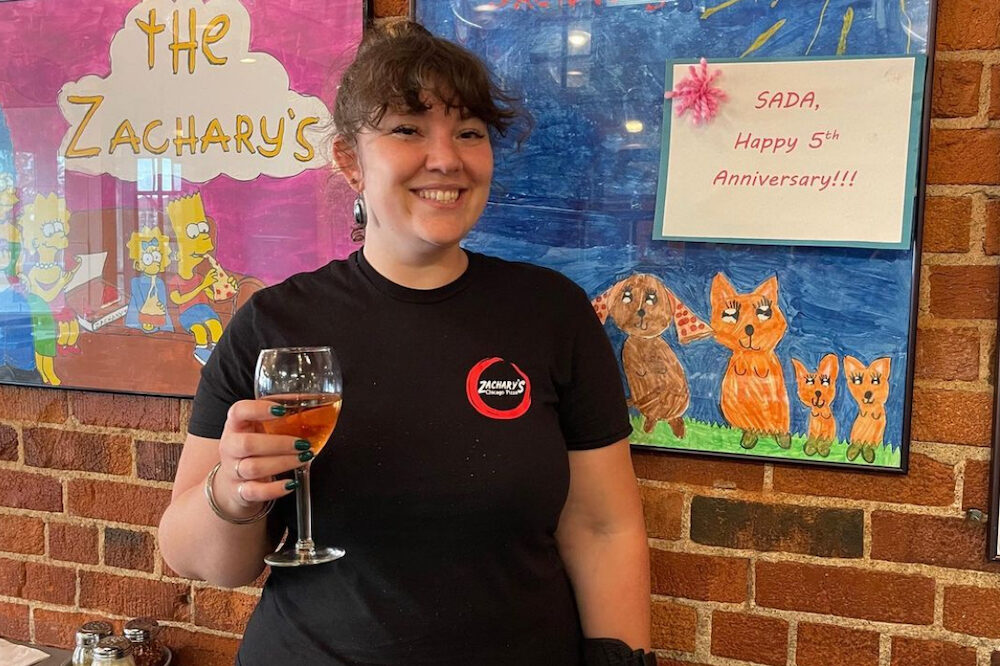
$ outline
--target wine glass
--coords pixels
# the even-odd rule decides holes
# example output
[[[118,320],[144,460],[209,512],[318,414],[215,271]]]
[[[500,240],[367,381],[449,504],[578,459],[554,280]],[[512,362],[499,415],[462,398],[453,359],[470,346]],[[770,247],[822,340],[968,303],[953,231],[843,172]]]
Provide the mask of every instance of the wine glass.
[[[264,430],[271,434],[291,435],[309,441],[313,454],[318,455],[330,437],[336,425],[342,404],[342,381],[340,364],[330,347],[285,347],[260,350],[255,373],[255,394],[257,398],[271,401],[286,407],[282,417],[262,422]],[[310,489],[310,462],[295,469],[297,522],[298,537],[294,545],[267,555],[264,559],[269,565],[288,567],[325,563],[343,557],[346,551],[341,548],[317,546],[313,543]]]

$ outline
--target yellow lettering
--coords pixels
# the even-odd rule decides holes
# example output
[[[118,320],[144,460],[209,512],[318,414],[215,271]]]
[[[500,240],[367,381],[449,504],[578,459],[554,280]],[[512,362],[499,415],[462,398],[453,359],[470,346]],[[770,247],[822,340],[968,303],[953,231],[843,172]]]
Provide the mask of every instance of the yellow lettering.
[[[296,132],[296,140],[298,144],[304,148],[306,152],[300,155],[297,151],[293,153],[293,157],[300,162],[307,162],[313,159],[315,155],[314,148],[305,136],[305,128],[315,124],[319,121],[318,117],[306,117],[298,124]]]
[[[99,95],[91,96],[79,96],[69,95],[66,100],[72,104],[89,104],[90,108],[86,112],[83,119],[71,138],[65,154],[66,159],[73,158],[92,157],[100,154],[101,151],[99,147],[82,148],[77,148],[77,144],[86,128],[103,101],[104,97]]]
[[[223,152],[229,152],[229,145],[230,137],[223,132],[220,122],[217,118],[213,118],[209,123],[201,140],[200,152],[205,153],[211,144],[218,144],[222,146]]]
[[[168,149],[169,141],[165,139],[163,143],[158,146],[153,146],[149,140],[149,136],[152,131],[163,124],[160,120],[154,120],[145,126],[142,138],[142,145],[147,151],[153,154],[162,154]]]
[[[179,10],[174,10],[173,15],[173,40],[170,46],[173,57],[173,73],[177,74],[179,70],[179,59],[180,51],[187,51],[188,59],[188,72],[193,75],[195,68],[195,59],[198,43],[193,39],[196,29],[196,10],[192,8],[189,11],[189,41],[181,42],[179,34]]]
[[[188,135],[185,136],[181,118],[177,116],[176,123],[176,135],[173,141],[175,148],[176,154],[179,158],[183,153],[183,147],[187,146],[190,150],[191,155],[194,155],[198,142],[198,138],[195,134],[195,117],[191,114],[188,118]]]
[[[109,144],[109,155],[113,154],[118,146],[123,143],[127,143],[131,147],[134,154],[139,154],[139,139],[132,125],[127,118],[117,128]]]
[[[269,150],[258,146],[258,150],[261,155],[270,158],[276,156],[281,150],[283,139],[284,121],[284,117],[279,118],[277,132],[274,137],[269,137],[267,133],[267,120],[266,116],[262,116],[260,120],[260,127],[262,139],[269,146],[273,146]]]
[[[202,49],[208,62],[213,65],[222,65],[226,63],[228,58],[216,56],[211,50],[210,45],[221,40],[229,30],[230,24],[230,18],[224,13],[213,18],[206,27],[202,34]]]
[[[165,24],[156,23],[156,10],[152,8],[149,12],[149,18],[148,22],[144,22],[140,19],[136,19],[136,23],[143,32],[147,34],[148,52],[148,68],[153,70],[154,64],[154,53],[155,35],[165,31]]]
[[[236,144],[236,153],[242,153],[242,147],[245,146],[249,153],[253,154],[256,152],[249,140],[253,133],[253,125],[250,117],[239,113],[236,118],[236,133],[234,137]]]

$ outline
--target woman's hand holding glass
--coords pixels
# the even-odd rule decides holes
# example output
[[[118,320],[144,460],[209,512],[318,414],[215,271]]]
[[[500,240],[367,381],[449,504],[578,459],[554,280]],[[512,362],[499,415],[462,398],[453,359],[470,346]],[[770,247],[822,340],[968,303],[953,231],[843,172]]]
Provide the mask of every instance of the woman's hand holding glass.
[[[295,482],[287,478],[276,478],[300,467],[313,457],[309,442],[286,435],[269,434],[264,431],[264,423],[278,419],[284,414],[284,407],[268,400],[243,400],[231,405],[219,448],[221,465],[214,481],[214,495],[220,509],[234,518],[248,517],[259,511],[263,503],[283,497],[295,489]]]

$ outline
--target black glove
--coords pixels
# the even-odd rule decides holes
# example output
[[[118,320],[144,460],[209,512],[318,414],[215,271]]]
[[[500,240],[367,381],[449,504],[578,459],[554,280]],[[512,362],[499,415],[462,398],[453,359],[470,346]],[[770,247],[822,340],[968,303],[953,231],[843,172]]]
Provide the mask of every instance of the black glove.
[[[634,650],[621,640],[612,638],[583,639],[583,666],[657,666],[657,659],[654,653],[641,650]]]

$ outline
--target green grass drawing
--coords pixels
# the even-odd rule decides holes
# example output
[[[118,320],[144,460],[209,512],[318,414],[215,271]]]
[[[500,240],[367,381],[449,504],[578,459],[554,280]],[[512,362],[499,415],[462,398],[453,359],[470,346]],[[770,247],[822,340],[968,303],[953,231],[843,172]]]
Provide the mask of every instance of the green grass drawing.
[[[884,444],[876,448],[876,457],[874,463],[867,463],[859,455],[853,462],[846,459],[847,442],[839,441],[833,444],[828,457],[805,455],[803,448],[807,436],[793,433],[791,447],[787,450],[779,447],[772,436],[761,437],[753,449],[748,450],[740,446],[742,431],[722,425],[684,418],[686,430],[684,439],[676,439],[667,423],[659,421],[651,434],[643,431],[643,418],[631,416],[633,430],[630,443],[657,447],[669,450],[683,450],[742,455],[749,457],[765,457],[851,465],[870,468],[880,467],[900,470],[901,462],[900,448],[893,451],[889,445]]]

